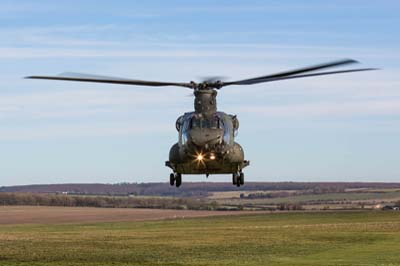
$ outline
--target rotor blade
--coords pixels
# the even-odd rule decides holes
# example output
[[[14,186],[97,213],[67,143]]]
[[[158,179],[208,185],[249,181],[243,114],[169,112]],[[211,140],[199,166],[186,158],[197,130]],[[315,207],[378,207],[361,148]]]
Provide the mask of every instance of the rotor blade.
[[[224,76],[205,76],[204,77],[200,77],[198,78],[202,81],[201,82],[213,83],[214,82],[225,80],[228,78]]]
[[[85,74],[75,73],[63,73],[57,76],[29,76],[24,78],[33,79],[59,80],[66,81],[91,82],[102,83],[122,84],[127,85],[155,86],[177,86],[191,88],[194,86],[189,83],[162,82],[156,81],[150,81],[138,80],[128,79],[113,77],[101,76]]]
[[[358,63],[358,61],[351,59],[343,59],[341,60],[335,61],[316,65],[292,70],[269,75],[263,76],[247,79],[237,81],[229,82],[224,82],[223,84],[229,85],[234,84],[250,84],[252,83],[247,83],[257,80],[261,80],[272,78],[276,78],[289,76],[303,73],[308,72],[324,69],[334,67],[350,64]]]
[[[308,74],[298,75],[283,77],[276,77],[261,79],[246,81],[233,82],[223,83],[222,86],[237,85],[249,85],[268,82],[283,80],[290,79],[300,78],[325,75],[337,74],[355,72],[378,70],[378,68],[363,68],[361,69],[355,69],[336,71],[324,72]]]

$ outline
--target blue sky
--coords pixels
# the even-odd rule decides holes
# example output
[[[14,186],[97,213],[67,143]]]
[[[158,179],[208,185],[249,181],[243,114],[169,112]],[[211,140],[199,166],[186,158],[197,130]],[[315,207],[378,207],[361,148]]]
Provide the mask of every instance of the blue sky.
[[[240,127],[238,139],[252,165],[245,170],[247,180],[256,181],[400,181],[400,35],[398,30],[400,5],[398,1],[260,1],[19,1],[2,1],[0,6],[0,185],[81,182],[147,182],[166,181],[170,170],[164,166],[171,145],[177,141],[174,123],[178,116],[193,109],[191,92],[183,88],[154,88],[28,80],[21,78],[33,74],[51,75],[69,71],[163,81],[188,81],[214,75],[235,79],[251,77],[343,58],[353,58],[362,62],[359,67],[380,67],[380,71],[284,81],[247,87],[228,87],[220,91],[218,99],[219,110],[239,115]],[[230,181],[230,176],[210,176],[209,181]],[[184,177],[184,181],[206,181],[204,176]]]

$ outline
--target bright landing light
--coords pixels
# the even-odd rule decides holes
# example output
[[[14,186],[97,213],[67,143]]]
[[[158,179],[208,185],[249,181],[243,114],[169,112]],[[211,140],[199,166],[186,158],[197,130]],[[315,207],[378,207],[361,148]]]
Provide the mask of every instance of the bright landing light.
[[[201,161],[205,158],[204,157],[202,154],[198,154],[197,156],[197,160],[200,161]]]

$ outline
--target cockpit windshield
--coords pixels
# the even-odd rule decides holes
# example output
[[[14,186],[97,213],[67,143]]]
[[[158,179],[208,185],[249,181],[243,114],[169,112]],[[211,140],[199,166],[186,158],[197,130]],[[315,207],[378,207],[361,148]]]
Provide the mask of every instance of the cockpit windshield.
[[[208,118],[196,117],[194,115],[190,121],[189,129],[196,128],[206,128],[215,129],[222,128],[222,123],[219,118],[218,116],[212,117],[213,118]]]
[[[180,124],[179,128],[180,134],[180,141],[179,139],[181,145],[185,145],[188,141],[189,135],[190,130],[195,129],[223,129],[223,142],[227,144],[233,142],[232,133],[233,135],[232,129],[232,125],[231,121],[227,119],[222,113],[216,113],[213,117],[209,117],[205,118],[206,117],[199,116],[193,113],[186,113],[179,122]]]

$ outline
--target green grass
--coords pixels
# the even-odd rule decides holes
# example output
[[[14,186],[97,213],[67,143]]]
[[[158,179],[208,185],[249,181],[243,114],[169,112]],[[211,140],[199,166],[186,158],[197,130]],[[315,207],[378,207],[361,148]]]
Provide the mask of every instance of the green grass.
[[[303,203],[323,201],[352,201],[363,200],[378,201],[382,199],[395,199],[400,198],[400,192],[390,192],[380,193],[376,192],[356,193],[331,193],[321,194],[303,195],[299,195],[288,197],[274,198],[252,199],[245,199],[247,200],[240,199],[218,200],[222,204],[227,204],[238,205],[251,203],[256,204],[269,204],[292,203]]]
[[[369,211],[363,212],[289,213],[243,216],[172,220],[155,222],[105,223],[70,225],[28,225],[0,226],[0,265],[215,265],[380,265],[400,265],[400,212]]]

